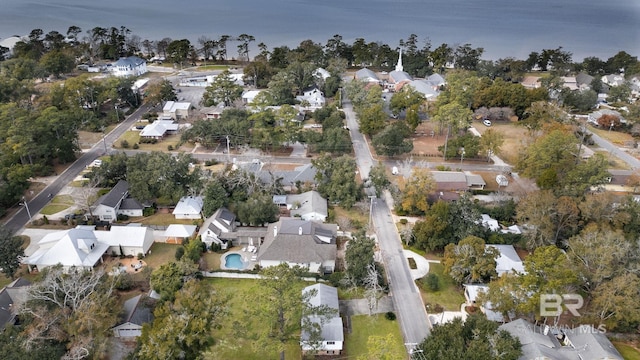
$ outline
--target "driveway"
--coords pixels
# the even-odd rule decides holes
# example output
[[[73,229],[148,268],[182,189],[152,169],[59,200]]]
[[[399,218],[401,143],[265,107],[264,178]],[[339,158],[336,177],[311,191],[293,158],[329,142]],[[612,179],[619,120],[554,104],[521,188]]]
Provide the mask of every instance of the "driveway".
[[[339,302],[340,314],[343,315],[353,316],[354,315],[369,315],[369,307],[367,299],[354,299],[352,300],[340,300]],[[372,310],[372,314],[377,314],[389,312],[394,312],[393,299],[389,296],[385,296],[378,300],[377,306]]]

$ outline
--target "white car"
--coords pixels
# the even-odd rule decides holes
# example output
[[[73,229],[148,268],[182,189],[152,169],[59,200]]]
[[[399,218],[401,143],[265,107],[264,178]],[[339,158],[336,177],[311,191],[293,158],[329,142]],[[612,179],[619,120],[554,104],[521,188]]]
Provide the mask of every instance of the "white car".
[[[488,127],[490,127],[492,124],[493,123],[489,120],[485,120],[487,119],[483,120],[483,124]]]

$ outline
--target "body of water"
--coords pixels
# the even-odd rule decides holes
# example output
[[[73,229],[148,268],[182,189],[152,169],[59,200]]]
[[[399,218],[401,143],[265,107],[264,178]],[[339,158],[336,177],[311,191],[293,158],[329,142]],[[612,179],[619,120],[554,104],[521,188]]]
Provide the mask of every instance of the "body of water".
[[[579,61],[588,56],[596,56],[605,60],[622,49],[635,56],[640,55],[640,1],[636,0],[321,0],[181,0],[114,0],[106,1],[84,0],[61,0],[41,1],[19,0],[0,0],[0,38],[27,34],[34,28],[65,33],[69,26],[76,25],[86,31],[96,26],[107,27],[124,25],[143,39],[158,40],[165,37],[176,39],[186,38],[195,43],[197,38],[204,35],[214,39],[223,34],[235,36],[245,33],[255,36],[256,43],[263,42],[270,48],[283,45],[295,47],[303,40],[310,39],[323,44],[335,34],[340,34],[347,44],[360,37],[368,41],[381,41],[393,47],[412,33],[417,34],[422,46],[427,38],[435,48],[443,42],[453,46],[466,43],[485,49],[484,59],[496,59],[509,56],[524,59],[530,52],[561,47],[573,53],[573,61]],[[233,42],[228,53],[235,55]]]

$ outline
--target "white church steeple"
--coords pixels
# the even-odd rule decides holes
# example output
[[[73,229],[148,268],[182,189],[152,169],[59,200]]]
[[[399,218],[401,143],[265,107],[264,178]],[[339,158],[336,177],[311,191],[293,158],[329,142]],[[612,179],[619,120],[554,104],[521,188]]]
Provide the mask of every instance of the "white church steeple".
[[[402,49],[400,49],[398,62],[395,68],[395,71],[401,72],[403,71],[402,58]]]

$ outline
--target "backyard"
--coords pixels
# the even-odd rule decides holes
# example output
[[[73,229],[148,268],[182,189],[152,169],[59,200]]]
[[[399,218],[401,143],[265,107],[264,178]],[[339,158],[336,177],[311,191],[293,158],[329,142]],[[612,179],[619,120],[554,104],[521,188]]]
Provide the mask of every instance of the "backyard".
[[[385,344],[389,355],[388,359],[399,359],[406,358],[406,352],[399,324],[397,320],[393,321],[387,320],[384,314],[372,315],[374,316],[360,315],[351,317],[351,333],[345,334],[345,348],[346,358],[353,359],[357,358],[361,356],[366,356],[369,352],[368,340],[370,336],[378,336],[383,337],[390,335],[393,340],[393,344]],[[365,357],[368,359],[372,357]]]

